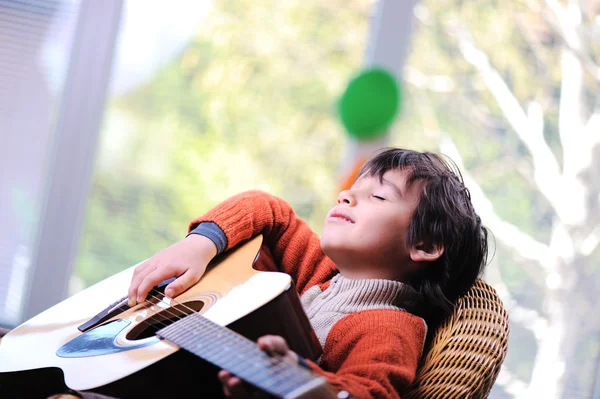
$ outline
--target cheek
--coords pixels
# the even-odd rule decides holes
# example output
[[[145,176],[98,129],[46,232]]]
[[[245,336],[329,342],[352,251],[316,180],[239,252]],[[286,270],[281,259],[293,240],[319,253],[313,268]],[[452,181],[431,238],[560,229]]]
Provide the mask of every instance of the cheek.
[[[405,246],[406,235],[407,227],[402,219],[396,216],[397,217],[386,217],[378,218],[378,220],[374,220],[374,223],[372,227],[365,229],[364,234],[365,238],[370,237],[369,241],[374,241],[382,247],[391,248],[398,247],[396,248],[401,248]]]

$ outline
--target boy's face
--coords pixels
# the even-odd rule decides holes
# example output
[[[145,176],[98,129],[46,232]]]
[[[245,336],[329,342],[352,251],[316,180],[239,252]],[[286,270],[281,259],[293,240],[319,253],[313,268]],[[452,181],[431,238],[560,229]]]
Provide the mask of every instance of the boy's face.
[[[407,170],[389,170],[383,176],[383,181],[377,176],[361,176],[349,190],[343,191],[338,197],[337,205],[330,211],[326,218],[321,238],[321,246],[326,255],[332,259],[344,275],[353,278],[380,278],[402,280],[403,275],[408,272],[411,264],[410,252],[406,244],[406,235],[414,212],[419,202],[424,183],[418,181],[407,187],[406,182]]]

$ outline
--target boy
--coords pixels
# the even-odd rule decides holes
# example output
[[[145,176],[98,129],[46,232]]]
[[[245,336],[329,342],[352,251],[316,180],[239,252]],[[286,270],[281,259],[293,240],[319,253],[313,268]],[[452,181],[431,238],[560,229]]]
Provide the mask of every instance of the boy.
[[[351,189],[340,193],[336,206],[328,213],[320,240],[285,201],[262,192],[252,191],[235,196],[190,223],[188,237],[157,254],[136,269],[129,291],[130,304],[143,300],[151,288],[164,279],[179,276],[167,287],[166,296],[176,296],[199,280],[210,260],[219,253],[262,233],[267,251],[280,270],[292,275],[304,308],[324,350],[318,364],[298,358],[280,337],[267,336],[260,339],[258,344],[266,351],[283,355],[295,362],[307,363],[314,373],[324,377],[336,391],[348,391],[354,398],[397,398],[414,380],[418,364],[423,352],[427,335],[451,312],[454,301],[470,287],[483,270],[487,255],[487,232],[474,210],[460,175],[453,172],[451,165],[438,155],[401,149],[386,149],[379,152],[364,165]],[[240,380],[223,370],[219,375],[226,395],[244,397],[246,392]]]

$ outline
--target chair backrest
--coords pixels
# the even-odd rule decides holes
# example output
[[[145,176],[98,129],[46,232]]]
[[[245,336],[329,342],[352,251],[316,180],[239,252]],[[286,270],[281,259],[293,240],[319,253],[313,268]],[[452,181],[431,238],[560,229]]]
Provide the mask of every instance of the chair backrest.
[[[507,351],[509,331],[509,317],[495,290],[482,280],[477,280],[474,286],[457,301],[454,312],[436,331],[428,351],[417,372],[416,379],[409,391],[402,397],[410,399],[432,399],[487,398],[499,372]]]

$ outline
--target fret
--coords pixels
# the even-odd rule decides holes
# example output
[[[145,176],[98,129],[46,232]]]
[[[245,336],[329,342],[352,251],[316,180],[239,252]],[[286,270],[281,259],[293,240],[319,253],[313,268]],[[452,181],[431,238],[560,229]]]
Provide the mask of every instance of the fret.
[[[193,344],[198,349],[203,346],[204,353],[210,355],[214,352],[220,350],[219,345],[225,344],[221,341],[231,338],[215,327],[222,329],[222,327],[215,324],[199,323],[189,323],[182,323],[174,330],[178,331],[177,335],[174,334],[170,336],[170,339],[176,340],[182,345],[188,346]]]
[[[253,383],[262,385],[264,380],[265,381],[269,379],[272,378],[275,373],[275,372],[272,367],[273,366],[267,366],[260,369],[258,373],[250,374]]]
[[[305,378],[304,380],[300,380],[283,384],[282,384],[280,380],[277,384],[269,384],[266,382],[272,381],[275,377],[268,374],[259,380],[249,377],[245,380],[250,383],[258,387],[259,387],[265,391],[277,396],[282,397],[287,393],[291,391],[295,390],[317,377]]]
[[[241,349],[239,344],[227,337],[220,340],[214,341],[210,343],[211,348],[204,353],[208,356],[213,356],[220,359],[223,362],[228,362],[232,356],[238,355],[242,352],[246,352],[243,347]]]
[[[203,346],[208,346],[208,342],[203,340],[199,340],[197,332],[190,327],[184,326],[185,328],[181,328],[181,333],[179,337],[172,336],[169,338],[172,342],[176,342],[179,346],[186,347],[195,347],[198,349]]]
[[[289,393],[297,389],[310,382],[313,379],[307,379],[303,381],[291,380],[292,381],[287,381],[281,385],[279,385],[276,389],[278,390],[280,397],[284,397]]]
[[[210,334],[207,338],[205,334],[200,338],[202,345],[205,346],[206,350],[205,354],[208,356],[212,356],[212,355],[221,351],[227,347],[227,345],[231,345],[231,338],[224,336],[219,336],[211,337]],[[198,339],[196,338],[193,340],[198,341]]]
[[[316,380],[323,381],[322,379],[311,374],[310,376],[304,376],[300,378],[296,378],[285,381],[281,383],[276,387],[272,388],[277,391],[279,396],[283,397],[289,393],[298,389]]]
[[[228,368],[239,364],[239,359],[241,359],[240,353],[234,347],[224,346],[221,351],[214,354],[214,356],[224,368]]]
[[[256,385],[269,392],[274,392],[280,395],[286,391],[295,389],[316,377],[306,371],[303,376],[293,381],[292,387],[288,387],[287,385],[281,385],[284,380],[294,374],[299,375],[298,370],[287,363],[282,373],[276,373],[268,372],[257,379],[253,378],[251,381]]]
[[[174,328],[169,332],[171,339],[184,343],[190,342],[196,339],[195,337],[196,333],[189,327],[185,325],[181,325],[179,329]]]
[[[260,359],[254,356],[253,362],[254,366],[252,370],[243,363],[239,362],[228,363],[227,361],[222,361],[223,367],[233,370],[243,370],[247,374],[256,376],[258,372],[268,371],[272,365],[265,359]],[[218,358],[214,360],[222,360]]]
[[[283,372],[285,373],[276,374],[271,376],[271,377],[260,382],[260,386],[264,389],[268,391],[275,390],[277,393],[281,388],[280,384],[286,379],[284,378],[290,374]]]
[[[275,396],[283,397],[291,392],[302,390],[303,386],[309,384],[320,378],[315,376],[308,370],[299,366],[288,363],[280,358],[270,356],[261,350],[255,343],[231,330],[217,324],[197,313],[193,313],[158,331],[157,335],[221,368],[226,369],[249,383],[254,385]]]
[[[264,375],[269,375],[272,371],[273,367],[276,363],[278,359],[272,358],[267,355],[265,359],[260,356],[257,356],[257,354],[252,354],[249,367],[246,362],[230,366],[233,369],[240,369],[245,370],[246,374],[252,377],[252,380],[256,382],[260,380]]]
[[[268,366],[264,359],[258,358],[257,359],[255,351],[251,351],[251,352],[238,349],[237,347],[224,345],[223,349],[221,351],[217,350],[213,355],[224,363],[228,363],[233,360],[234,360],[236,355],[242,357],[241,353],[243,352],[246,353],[244,357],[249,357],[252,362],[256,364],[259,364],[264,367]],[[235,364],[240,364],[239,359]]]
[[[263,384],[263,381],[277,379],[281,374],[285,375],[285,372],[290,370],[289,369],[288,364],[280,360],[280,363],[278,364],[273,367],[268,368],[267,371],[266,375],[261,375],[262,378],[258,378],[257,377],[256,382]]]
[[[294,398],[301,397],[305,395],[309,392],[313,392],[314,389],[318,389],[320,393],[323,392],[323,388],[325,383],[325,381],[322,377],[318,377],[311,380],[305,384],[285,393],[279,397],[286,398]],[[333,395],[329,395],[327,396],[333,398]],[[338,394],[338,397],[343,397]]]
[[[264,369],[265,363],[261,364],[260,359],[257,359],[252,350],[246,349],[237,352],[237,357],[233,357],[229,359],[220,358],[222,362],[225,369],[231,369],[235,367],[239,367],[247,369],[249,373],[258,371]]]
[[[301,383],[295,382],[292,384],[287,384],[276,387],[277,393],[278,391],[277,395],[281,397],[286,397],[289,393],[294,391],[309,383],[309,382],[313,380],[306,380],[305,382]]]
[[[313,379],[312,375],[308,376],[304,375],[305,376],[299,376],[296,374],[288,375],[286,379],[282,381],[280,381],[278,386],[276,386],[276,389],[283,394],[288,393],[288,391],[291,391]]]

